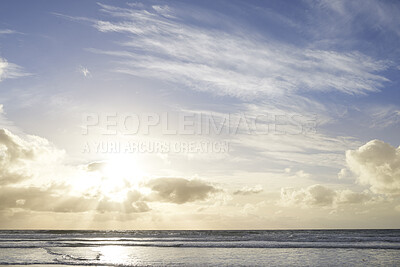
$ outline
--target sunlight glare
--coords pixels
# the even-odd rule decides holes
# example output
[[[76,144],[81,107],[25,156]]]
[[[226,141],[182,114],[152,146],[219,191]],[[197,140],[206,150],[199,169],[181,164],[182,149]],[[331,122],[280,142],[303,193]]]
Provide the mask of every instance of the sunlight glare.
[[[143,171],[138,166],[136,157],[123,155],[114,155],[109,158],[99,163],[102,164],[94,171],[82,173],[81,176],[76,179],[73,184],[76,192],[84,192],[90,195],[96,195],[100,193],[103,196],[118,202],[123,202],[126,197],[127,192],[132,189],[140,190],[140,182],[145,176]]]

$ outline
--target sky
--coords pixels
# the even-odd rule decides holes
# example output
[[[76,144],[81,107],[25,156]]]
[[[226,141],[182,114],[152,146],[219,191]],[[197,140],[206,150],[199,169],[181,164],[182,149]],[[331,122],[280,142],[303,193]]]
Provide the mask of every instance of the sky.
[[[94,1],[6,0],[0,2],[0,229],[293,229],[316,228],[400,228],[400,217],[400,2],[373,0],[335,1]]]

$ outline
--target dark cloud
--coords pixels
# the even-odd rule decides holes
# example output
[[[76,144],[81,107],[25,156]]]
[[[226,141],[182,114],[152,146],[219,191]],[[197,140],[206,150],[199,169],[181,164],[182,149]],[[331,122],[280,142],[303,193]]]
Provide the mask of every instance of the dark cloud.
[[[232,193],[235,195],[251,195],[260,193],[264,190],[263,189],[261,186],[256,186],[254,187],[244,187],[241,189],[237,190]]]
[[[47,140],[34,136],[26,136],[22,138],[5,129],[0,129],[0,211],[10,210],[65,213],[74,213],[94,211],[98,213],[116,213],[127,214],[145,212],[151,210],[145,201],[152,201],[169,202],[178,204],[203,200],[218,191],[215,187],[199,180],[191,180],[180,178],[158,178],[150,180],[144,185],[152,190],[146,197],[136,189],[131,188],[131,184],[127,182],[119,193],[117,200],[93,186],[93,193],[79,193],[66,183],[45,186],[41,185],[33,186],[35,177],[40,177],[40,172],[38,166],[56,166],[55,171],[59,163],[51,161],[59,155],[60,151],[50,145]],[[105,167],[106,162],[92,162],[85,167],[87,172],[101,171]],[[31,187],[18,182],[23,181],[32,178]],[[61,163],[60,168],[65,167]]]
[[[106,165],[106,162],[93,162],[87,165],[87,171],[92,172],[96,171],[100,171],[103,170]]]
[[[178,204],[182,204],[187,202],[191,202],[204,200],[208,198],[211,194],[219,191],[218,189],[202,181],[198,180],[190,180],[182,178],[157,178],[149,181],[146,186],[150,188],[153,192],[148,199],[163,202],[169,202]]]
[[[96,211],[101,212],[113,212],[132,213],[149,211],[150,209],[145,202],[141,201],[142,195],[136,191],[128,191],[125,198],[121,203],[104,196],[98,197],[75,196],[68,193],[68,187],[65,187],[64,193],[62,193],[55,187],[44,188],[32,187],[15,187],[7,186],[0,188],[0,210],[15,208],[34,211],[63,212],[63,213],[76,212]]]

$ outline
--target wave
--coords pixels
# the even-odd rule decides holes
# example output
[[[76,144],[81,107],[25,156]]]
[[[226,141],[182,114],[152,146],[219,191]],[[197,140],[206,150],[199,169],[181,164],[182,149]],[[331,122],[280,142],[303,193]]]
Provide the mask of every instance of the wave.
[[[134,242],[126,243],[116,242],[98,243],[94,242],[88,243],[61,243],[53,244],[55,243],[37,244],[33,245],[31,244],[9,244],[6,246],[0,246],[0,248],[41,248],[48,249],[54,247],[69,247],[73,248],[82,247],[116,246],[135,247],[171,247],[204,248],[341,248],[364,249],[400,249],[400,244],[396,243],[375,242],[357,243],[347,243],[343,242],[339,243],[331,242],[259,242],[252,241],[246,242],[219,242],[216,241],[212,242]]]
[[[45,230],[35,231],[25,230],[21,231],[13,230],[1,230],[0,235],[0,248],[41,248],[64,247],[85,247],[108,246],[125,246],[170,247],[186,247],[249,248],[337,248],[400,249],[400,230],[284,230],[212,231],[57,231]]]

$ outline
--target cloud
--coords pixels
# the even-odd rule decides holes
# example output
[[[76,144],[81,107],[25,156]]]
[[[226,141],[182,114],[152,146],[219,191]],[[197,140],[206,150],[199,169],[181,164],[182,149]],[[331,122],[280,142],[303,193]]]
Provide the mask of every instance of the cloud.
[[[351,176],[351,172],[346,168],[342,168],[337,175],[339,177],[337,178],[341,180],[343,179],[347,179],[354,178]]]
[[[241,189],[237,190],[232,193],[235,195],[251,195],[260,193],[264,190],[263,189],[260,185],[259,185],[252,187],[248,187],[246,186]]]
[[[296,172],[294,177],[299,178],[310,178],[310,174],[305,172],[306,171],[300,170]]]
[[[36,136],[27,135],[24,140],[6,129],[0,129],[0,185],[17,183],[24,180],[31,178],[33,174],[32,170],[35,166],[43,164],[44,165],[53,163],[54,161],[63,156],[63,151],[55,149],[47,140]]]
[[[183,84],[194,90],[205,91],[215,94],[247,98],[262,94],[279,95],[300,91],[324,91],[335,90],[350,94],[362,94],[373,91],[378,91],[388,79],[378,74],[388,67],[388,62],[376,60],[359,52],[340,52],[328,50],[299,48],[293,45],[279,42],[271,39],[265,40],[250,32],[245,33],[231,29],[226,31],[203,26],[201,21],[197,24],[183,23],[184,18],[175,17],[185,13],[170,7],[144,9],[135,7],[121,8],[101,4],[102,11],[114,18],[109,21],[97,21],[93,26],[101,32],[118,32],[126,35],[130,40],[120,44],[124,50],[116,51],[104,51],[93,49],[91,51],[121,58],[114,70],[123,73],[160,79]],[[169,16],[162,15],[167,11]]]
[[[8,29],[0,29],[0,35],[7,34],[13,34],[18,32]]]
[[[0,57],[0,82],[6,79],[17,78],[27,76],[31,75],[30,74],[23,71],[23,69],[19,66],[13,63],[8,62],[6,59]]]
[[[149,181],[146,185],[154,192],[147,198],[154,201],[177,203],[175,204],[182,204],[188,202],[200,201],[205,200],[212,194],[218,192],[219,190],[213,186],[199,180],[190,180],[182,178],[156,178]]]
[[[66,184],[52,184],[46,187],[22,186],[0,186],[0,210],[11,209],[21,209],[33,211],[46,212],[69,213],[94,211],[99,213],[116,212],[128,214],[131,213],[138,213],[150,211],[147,201],[169,202],[177,204],[205,200],[213,193],[220,190],[199,180],[189,180],[181,178],[156,178],[151,180],[146,184],[153,192],[146,196],[137,190],[133,189],[126,190],[125,195],[121,201],[117,201],[101,193],[74,194],[71,186]]]
[[[349,33],[355,33],[364,29],[360,25],[360,20],[370,32],[371,30],[385,32],[387,31],[396,34],[398,38],[400,35],[399,25],[400,27],[400,20],[398,15],[400,11],[399,6],[389,1],[361,0],[348,1],[340,0],[335,1],[325,0],[321,0],[317,1],[309,1],[313,7],[316,5],[320,10],[331,11],[334,12],[322,12],[326,19],[321,24],[326,27],[331,26],[326,32],[331,32],[334,27],[336,36],[342,32],[347,33],[346,28],[352,29]],[[332,21],[335,19],[339,21]]]
[[[173,11],[166,5],[162,6],[158,5],[153,5],[152,8],[159,14],[165,17],[174,18],[175,18]]]
[[[364,185],[369,185],[372,191],[376,193],[395,195],[400,194],[400,148],[396,148],[380,140],[372,140],[355,150],[350,150],[346,151],[346,161],[350,170],[356,174],[359,182]]]
[[[6,129],[0,129],[0,143],[3,148],[2,159],[11,163],[21,159],[32,159],[34,156],[34,151],[28,146],[26,142],[17,136],[13,134]]]
[[[314,207],[333,207],[339,205],[366,203],[367,201],[371,200],[372,196],[366,192],[355,192],[347,189],[343,190],[335,190],[328,187],[321,185],[317,184],[308,187],[299,189],[289,188],[281,188],[281,195],[280,204],[284,206],[291,206]]]
[[[79,72],[82,73],[82,74],[84,77],[88,77],[92,74],[91,73],[87,67],[80,66],[79,68]]]
[[[372,196],[369,194],[365,192],[355,192],[348,189],[340,191],[338,191],[336,195],[336,203],[341,204],[351,204],[364,203],[370,200],[371,200]]]
[[[157,7],[130,5],[125,8],[100,4],[101,10],[105,15],[103,20],[83,19],[84,23],[88,23],[101,32],[111,34],[113,39],[120,37],[119,46],[115,50],[87,49],[91,52],[111,57],[112,62],[106,66],[111,70],[136,76],[169,81],[194,90],[204,91],[211,94],[244,98],[246,102],[239,103],[241,109],[254,117],[261,115],[293,115],[310,120],[310,128],[316,129],[306,137],[304,133],[297,134],[298,131],[306,131],[306,126],[300,125],[276,127],[286,129],[291,134],[276,135],[272,132],[267,135],[240,135],[230,136],[235,150],[240,151],[243,158],[266,159],[282,165],[298,163],[302,164],[335,167],[343,165],[344,161],[343,150],[356,147],[343,137],[332,138],[322,133],[318,127],[328,121],[335,122],[334,113],[323,104],[325,100],[314,94],[303,95],[304,91],[338,91],[349,94],[364,94],[377,91],[388,81],[381,73],[389,67],[390,62],[378,60],[360,52],[343,49],[336,51],[312,45],[303,46],[276,40],[268,30],[257,32],[254,27],[245,31],[242,26],[228,17],[227,21],[232,22],[232,26],[227,26],[226,20],[220,27],[211,26],[204,18],[212,18],[212,22],[221,20],[215,12],[196,11],[196,18],[187,18],[190,5]],[[251,103],[246,100],[259,96],[256,102]],[[265,163],[256,168],[266,167]],[[273,130],[275,125],[267,125]]]
[[[78,212],[97,211],[101,213],[108,212],[134,213],[150,211],[150,209],[145,202],[141,201],[141,194],[136,191],[128,191],[126,197],[123,202],[117,202],[103,196],[98,197],[80,196],[71,195],[68,191],[68,186],[64,185],[58,186],[51,186],[47,188],[31,187],[14,187],[8,186],[0,188],[0,210],[17,208],[26,210],[46,212],[58,212],[65,213]]]
[[[107,162],[92,162],[87,165],[87,171],[91,172],[100,171],[104,169],[107,164]]]
[[[88,211],[134,213],[151,210],[144,201],[141,193],[131,188],[119,192],[124,195],[121,201],[117,201],[104,194],[99,193],[96,187],[80,193],[74,186],[73,176],[79,173],[79,166],[68,166],[62,161],[65,152],[57,149],[45,139],[33,135],[18,136],[5,129],[0,129],[0,209],[22,209],[34,211],[63,212],[84,212]],[[102,162],[95,162],[88,165],[86,174],[92,172],[102,167]],[[78,176],[81,184],[83,178],[91,180],[90,176],[85,177],[85,172],[81,172]],[[54,184],[57,179],[58,183]],[[59,181],[56,177],[60,177]]]
[[[335,195],[336,195],[334,191],[328,188],[321,185],[314,185],[304,189],[297,190],[292,188],[281,188],[281,201],[286,205],[296,205],[301,204],[299,205],[314,206],[329,206],[333,203]]]
[[[29,211],[66,213],[77,212],[95,212],[100,213],[115,212],[125,214],[147,212],[150,208],[147,203],[151,201],[168,202],[178,204],[204,200],[220,190],[200,180],[190,180],[182,178],[156,178],[148,180],[142,187],[150,188],[150,194],[145,194],[128,181],[124,180],[123,184],[117,185],[113,188],[105,188],[104,181],[111,182],[112,177],[105,177],[101,171],[107,162],[93,162],[86,165],[67,166],[62,159],[64,152],[54,147],[45,139],[36,136],[24,135],[19,136],[6,129],[0,129],[0,210],[20,209]]]
[[[390,105],[385,105],[387,106],[375,107],[377,108],[372,108],[369,106],[366,111],[367,113],[371,113],[371,120],[368,122],[370,123],[369,127],[372,128],[384,128],[392,126],[396,126],[400,124],[400,108],[396,106]]]

